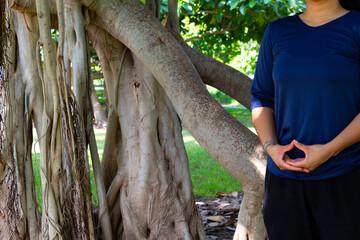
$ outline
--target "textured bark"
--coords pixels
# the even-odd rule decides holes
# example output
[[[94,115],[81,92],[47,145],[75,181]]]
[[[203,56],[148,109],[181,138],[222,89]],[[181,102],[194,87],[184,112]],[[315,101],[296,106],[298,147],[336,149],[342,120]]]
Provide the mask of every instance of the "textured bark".
[[[181,128],[178,117],[162,89],[139,59],[133,56],[130,51],[126,51],[123,45],[100,29],[92,25],[89,30],[92,42],[99,55],[109,93],[110,99],[114,99],[118,102],[110,102],[111,110],[106,140],[120,137],[115,129],[120,125],[121,133],[119,151],[109,148],[104,151],[103,165],[105,169],[110,169],[117,161],[118,173],[111,172],[107,174],[106,179],[113,179],[108,191],[108,203],[112,212],[118,212],[117,208],[120,204],[121,219],[116,214],[112,214],[112,224],[122,230],[117,237],[123,236],[132,239],[205,239],[201,222],[194,203],[187,159],[181,133]],[[117,198],[119,194],[120,203],[114,203]],[[120,118],[111,118],[116,115]],[[117,125],[114,121],[119,121]]]
[[[79,127],[81,128],[82,132],[86,132],[86,136],[82,136],[84,143],[89,144],[96,185],[99,204],[99,218],[102,229],[103,238],[107,240],[111,240],[112,236],[111,232],[109,214],[106,201],[106,192],[102,175],[101,174],[101,168],[92,123],[93,116],[91,106],[91,86],[90,69],[88,47],[88,39],[85,30],[85,17],[84,17],[81,4],[75,1],[65,0],[64,5],[65,10],[64,15],[67,20],[65,31],[65,36],[67,40],[65,45],[67,53],[65,61],[67,62],[65,72],[71,72],[71,78],[73,82],[73,90],[76,98],[78,110],[83,122]],[[90,207],[91,205],[90,198],[87,198],[87,213],[91,211]],[[88,163],[87,154],[85,161],[88,176],[90,170]],[[88,216],[89,222],[92,221],[90,216]],[[88,188],[83,190],[89,190],[90,186]],[[70,82],[69,78],[66,82]]]
[[[199,143],[209,154],[242,183],[245,194],[245,202],[254,202],[261,203],[265,168],[265,157],[256,135],[249,132],[247,128],[242,125],[221,107],[207,92],[197,71],[175,39],[154,19],[141,2],[125,0],[121,2],[112,1],[106,2],[97,2],[92,5],[92,10],[96,12],[97,23],[122,42],[141,60],[163,87],[170,99],[176,111],[189,131]],[[255,216],[250,219],[256,223],[249,224],[244,218],[240,219],[248,232],[263,230],[254,226],[262,226],[261,217],[261,212],[243,204],[243,215]],[[250,237],[257,234],[249,234]]]
[[[174,32],[176,34],[180,35],[180,28],[178,16],[178,0],[168,0],[168,10],[169,8],[168,14],[168,18],[166,23],[166,27],[170,30]]]
[[[35,86],[39,81],[37,73],[36,62],[32,61],[36,56],[36,43],[38,34],[38,30],[33,26],[37,19],[25,14],[13,13],[9,11],[8,16],[9,23],[14,23],[9,26],[11,32],[11,36],[8,40],[9,45],[8,49],[7,75],[5,93],[5,97],[2,102],[5,110],[0,118],[4,121],[5,128],[1,134],[5,141],[1,149],[0,157],[1,167],[0,172],[1,180],[0,188],[1,194],[0,209],[0,225],[2,230],[0,234],[0,239],[7,239],[11,236],[14,239],[22,239],[26,237],[38,238],[40,231],[40,221],[38,209],[36,201],[34,197],[35,193],[32,168],[31,154],[32,132],[30,116],[33,114],[35,119],[40,120],[41,110],[37,108],[38,104],[42,104],[42,97],[34,99],[40,88]],[[21,50],[29,52],[25,55],[19,54]],[[42,126],[39,122],[35,125]],[[29,25],[26,27],[25,22]]]
[[[195,206],[186,154],[182,138],[179,117],[190,132],[208,153],[242,183],[245,194],[234,239],[261,239],[264,233],[260,210],[265,168],[265,158],[257,137],[230,115],[208,94],[202,80],[233,96],[248,108],[250,99],[244,92],[249,89],[249,79],[235,71],[187,48],[170,34],[159,22],[159,0],[149,0],[144,4],[138,0],[82,1],[82,6],[78,0],[55,1],[36,0],[37,16],[25,14],[19,11],[33,11],[34,0],[9,0],[20,16],[14,32],[23,45],[14,44],[13,60],[7,68],[12,77],[4,90],[10,100],[0,110],[6,109],[7,114],[0,115],[0,129],[5,129],[6,141],[2,141],[0,160],[5,162],[3,167],[0,163],[0,188],[6,199],[16,199],[7,207],[13,209],[13,215],[3,212],[4,219],[0,217],[1,234],[7,237],[16,231],[18,239],[94,239],[95,230],[92,221],[90,201],[89,166],[86,148],[89,143],[99,201],[99,221],[103,239],[205,239],[200,218]],[[90,38],[99,56],[106,83],[109,106],[109,119],[103,158],[100,166],[92,125],[90,74],[89,67],[88,41],[85,29],[89,30]],[[43,196],[43,209],[40,229],[40,216],[35,206],[31,167],[31,121],[35,122],[40,142],[41,168]],[[169,4],[168,28],[177,33],[175,7],[177,1],[173,0]],[[56,21],[60,32],[57,56],[50,33],[50,28]],[[43,50],[44,63],[40,60],[39,47]],[[40,45],[36,45],[39,32],[41,36]],[[51,24],[51,13],[57,16]],[[5,200],[1,200],[0,204],[5,207]],[[7,163],[2,156],[9,156]],[[73,81],[74,95],[70,87]],[[14,119],[25,123],[19,125]],[[6,124],[1,127],[2,118]]]
[[[70,139],[67,131],[74,132],[73,124],[77,124],[79,120],[73,104],[70,108],[71,126],[65,128],[62,124],[65,117],[62,98],[66,103],[73,101],[73,97],[69,96],[65,99],[59,96],[65,92],[69,93],[66,86],[59,91],[59,85],[63,83],[62,79],[61,56],[56,60],[54,45],[50,32],[50,13],[45,1],[37,1],[37,7],[38,15],[16,11],[11,11],[12,18],[8,18],[9,27],[12,33],[11,46],[7,49],[8,59],[6,68],[8,77],[2,90],[7,101],[3,101],[5,111],[1,113],[0,118],[4,123],[2,138],[6,139],[0,150],[1,161],[4,167],[0,170],[2,198],[0,202],[3,212],[0,220],[1,230],[1,239],[75,239],[87,239],[93,228],[90,222],[91,214],[89,178],[84,173],[84,149],[85,143],[79,139],[73,140],[82,134],[76,134]],[[36,128],[40,144],[40,161],[43,195],[43,205],[41,218],[37,207],[34,185],[31,148],[32,144],[32,121]],[[44,65],[41,61],[39,47],[43,49]],[[76,161],[70,162],[70,155],[75,153]],[[88,189],[83,191],[87,181]],[[6,155],[8,161],[2,161]],[[83,215],[90,219],[83,219]],[[42,37],[39,41],[39,32]],[[88,199],[86,203],[86,194]]]

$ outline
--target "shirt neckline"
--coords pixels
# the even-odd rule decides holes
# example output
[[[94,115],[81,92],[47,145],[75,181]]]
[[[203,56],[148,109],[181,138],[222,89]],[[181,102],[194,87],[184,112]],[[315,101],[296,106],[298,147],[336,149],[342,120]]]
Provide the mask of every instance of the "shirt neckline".
[[[304,22],[303,21],[299,16],[302,12],[299,12],[295,14],[295,16],[298,22],[302,25],[308,28],[315,29],[324,27],[344,18],[351,14],[351,13],[355,11],[353,10],[352,10],[348,12],[343,15],[328,22],[318,26],[311,26],[307,24]]]

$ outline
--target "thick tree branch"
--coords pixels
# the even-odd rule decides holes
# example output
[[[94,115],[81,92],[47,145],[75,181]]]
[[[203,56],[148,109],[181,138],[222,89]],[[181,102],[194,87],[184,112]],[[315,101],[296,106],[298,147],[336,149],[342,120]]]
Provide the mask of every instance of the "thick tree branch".
[[[251,101],[251,96],[250,92],[252,81],[253,80],[246,75],[229,66],[218,61],[192,48],[185,43],[179,35],[173,34],[177,39],[196,68],[205,84],[211,85],[235,99],[247,108],[250,109]]]
[[[168,95],[181,119],[190,132],[202,146],[209,153],[236,178],[245,183],[246,188],[251,186],[246,186],[246,182],[255,182],[254,176],[260,176],[258,184],[262,185],[262,178],[264,174],[264,165],[253,164],[257,161],[264,162],[265,158],[255,150],[259,142],[258,138],[234,118],[215,101],[206,90],[198,73],[179,44],[149,12],[144,4],[137,0],[125,0],[121,2],[110,0],[108,1],[98,1],[91,7],[96,13],[98,26],[103,27],[116,38],[125,44],[136,55],[142,60],[162,86]],[[258,191],[260,187],[256,186],[252,191]]]
[[[198,142],[212,157],[241,182],[245,192],[245,196],[253,206],[261,205],[266,158],[257,137],[238,121],[229,114],[220,104],[215,101],[207,91],[197,71],[183,49],[170,33],[152,15],[140,0],[124,0],[120,2],[115,0],[101,1],[97,0],[91,8],[96,14],[95,22],[124,44],[143,62],[163,88],[181,119],[183,123]],[[261,211],[256,207],[247,206],[243,205],[245,214],[243,215],[244,220],[240,219],[241,223],[250,233],[261,229]],[[254,234],[249,234],[249,240],[253,239]],[[249,223],[244,219],[253,219]]]

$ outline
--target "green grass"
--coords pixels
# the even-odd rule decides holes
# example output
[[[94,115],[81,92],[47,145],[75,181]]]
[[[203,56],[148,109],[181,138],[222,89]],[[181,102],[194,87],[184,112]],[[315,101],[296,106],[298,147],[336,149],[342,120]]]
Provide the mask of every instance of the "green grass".
[[[182,133],[189,161],[190,171],[193,187],[195,197],[215,197],[220,192],[230,193],[234,191],[242,191],[241,184],[206,153],[189,133],[186,129],[183,129]],[[39,161],[40,157],[40,153],[33,153],[33,165],[35,180],[35,186],[37,201],[38,202],[40,211],[41,211],[42,207],[41,183]],[[225,107],[226,110],[241,122],[248,128],[254,128],[251,122],[250,111],[240,106],[235,107]],[[92,199],[94,204],[98,204],[94,177],[92,169],[92,162],[89,156],[90,171],[90,178],[92,193]],[[96,133],[97,142],[100,159],[102,158],[105,138],[105,133]]]
[[[33,153],[32,155],[33,163],[33,167],[35,186],[35,191],[37,202],[39,207],[39,211],[42,212],[42,190],[40,172],[40,153]]]
[[[215,197],[220,192],[230,193],[234,191],[242,191],[241,184],[223,168],[207,153],[206,153],[185,128],[182,132],[186,150],[188,155],[190,171],[193,187],[195,197]],[[253,128],[249,110],[236,107],[225,107],[230,113],[247,127],[249,128]]]
[[[241,184],[223,168],[213,159],[210,156],[207,152],[205,152],[193,138],[185,128],[183,131],[185,146],[188,155],[190,171],[193,187],[195,197],[214,197],[220,192],[225,192],[229,193],[236,190],[241,192]]]

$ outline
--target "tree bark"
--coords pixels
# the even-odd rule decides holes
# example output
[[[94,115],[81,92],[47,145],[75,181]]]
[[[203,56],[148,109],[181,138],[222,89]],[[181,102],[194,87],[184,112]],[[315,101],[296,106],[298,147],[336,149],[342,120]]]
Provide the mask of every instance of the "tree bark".
[[[245,199],[249,198],[250,202],[261,203],[265,168],[265,156],[262,150],[258,139],[255,134],[250,133],[247,128],[242,125],[221,107],[207,92],[195,68],[177,42],[151,15],[140,1],[125,0],[120,2],[113,1],[103,2],[96,1],[92,6],[92,10],[96,12],[96,22],[103,27],[116,38],[122,42],[141,60],[163,87],[170,99],[176,111],[189,131],[199,143],[209,154],[242,183],[245,194]],[[256,216],[250,219],[257,223],[250,224],[243,219],[239,219],[247,229],[249,237],[258,235],[251,231],[259,231],[259,228],[253,227],[263,225],[259,221],[261,214],[258,209],[253,209],[249,206],[243,204],[244,212],[250,216]]]
[[[236,100],[243,105],[248,109],[250,109],[251,101],[251,96],[250,92],[252,83],[252,79],[246,75],[233,68],[210,57],[192,48],[185,43],[182,38],[177,36],[174,34],[179,43],[183,48],[189,58],[194,65],[204,83],[214,87],[225,93]]]
[[[99,206],[99,219],[102,229],[103,238],[107,240],[113,239],[112,236],[109,213],[106,200],[106,191],[102,174],[100,162],[93,127],[93,113],[91,107],[91,89],[90,68],[88,48],[88,39],[85,30],[85,22],[86,20],[83,14],[82,7],[80,3],[69,0],[65,0],[65,16],[67,20],[67,25],[65,29],[67,41],[66,40],[67,55],[71,64],[71,69],[67,69],[66,71],[71,73],[71,78],[73,81],[73,88],[77,103],[79,113],[82,118],[83,124],[81,124],[82,128],[82,132],[86,132],[86,136],[83,136],[85,143],[89,144],[93,168],[97,191]],[[90,171],[87,157],[86,160],[86,167],[88,172]],[[90,197],[88,200],[88,206],[91,206]]]
[[[106,179],[112,179],[112,183],[108,190],[108,204],[114,208],[110,211],[117,212],[117,204],[112,203],[120,193],[120,202],[121,220],[116,214],[112,214],[112,221],[114,226],[122,225],[118,228],[123,229],[117,237],[125,236],[131,239],[205,239],[200,219],[197,212],[192,192],[188,163],[181,133],[181,126],[178,118],[168,99],[161,88],[139,59],[133,56],[130,51],[124,50],[124,46],[100,29],[90,25],[89,30],[91,39],[100,59],[109,93],[110,99],[118,101],[111,103],[110,116],[117,115],[122,135],[116,135],[116,129],[115,118],[110,117],[106,140],[121,136],[119,150],[111,148],[104,150],[103,166],[115,166],[114,159],[116,159],[118,167],[118,173],[107,174]],[[116,151],[119,155],[112,155]]]
[[[94,239],[94,230],[90,211],[88,170],[86,147],[89,142],[96,177],[100,207],[100,220],[105,238],[126,239],[205,239],[200,218],[194,203],[187,159],[181,135],[181,127],[178,116],[189,131],[208,153],[242,183],[245,195],[240,213],[235,239],[260,239],[264,232],[260,210],[265,169],[265,156],[256,136],[248,130],[222,108],[207,92],[201,78],[205,81],[234,97],[248,108],[250,103],[246,92],[249,88],[249,79],[209,58],[184,47],[157,20],[159,0],[147,1],[153,13],[140,0],[83,0],[84,7],[74,0],[68,0],[68,7],[62,8],[62,0],[48,6],[46,0],[36,0],[37,20],[40,28],[41,44],[45,59],[44,66],[37,52],[34,39],[25,44],[21,54],[14,55],[20,59],[37,59],[37,65],[25,65],[27,70],[15,71],[24,67],[14,56],[13,72],[19,84],[9,83],[8,92],[12,94],[11,103],[23,102],[6,119],[7,151],[10,161],[0,172],[8,184],[0,187],[13,186],[17,190],[3,192],[5,197],[17,192],[16,200],[11,207],[17,211],[16,217],[6,216],[8,223],[2,222],[10,231],[1,233],[10,234],[16,224],[19,238],[30,236],[27,226],[32,229],[30,239],[61,239],[65,238]],[[90,106],[89,67],[84,27],[88,21],[99,26],[89,26],[92,41],[101,61],[108,90],[110,115],[103,161],[100,167],[92,126],[92,118]],[[36,226],[36,211],[31,211],[31,185],[32,173],[26,170],[30,164],[30,116],[23,113],[34,113],[33,118],[40,138],[41,168],[43,191],[42,233]],[[50,33],[50,12],[57,14],[60,35],[58,56],[56,60]],[[18,9],[28,12],[34,2],[30,0],[12,0]],[[69,86],[71,73],[74,77],[75,102]],[[29,124],[20,127],[13,123],[15,118]],[[25,21],[23,29],[30,37],[29,22]],[[25,72],[32,73],[32,81],[26,82]],[[64,9],[68,17],[69,23],[64,21]],[[29,82],[35,83],[39,88],[32,88]],[[35,223],[27,223],[30,215]],[[88,20],[87,8],[91,10]],[[221,84],[215,79],[224,79]],[[175,0],[170,5],[177,4]]]

